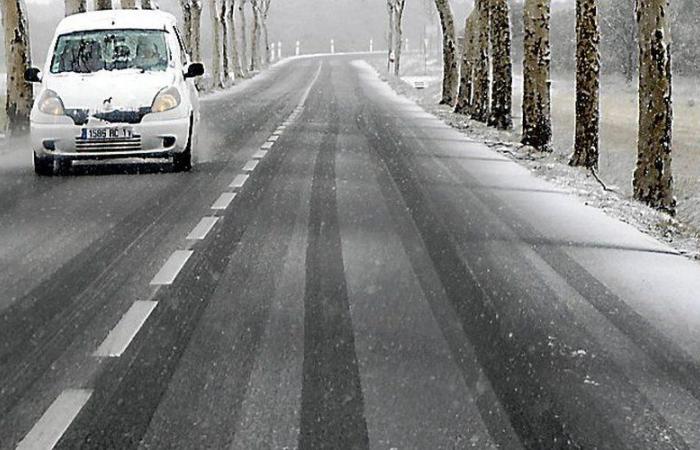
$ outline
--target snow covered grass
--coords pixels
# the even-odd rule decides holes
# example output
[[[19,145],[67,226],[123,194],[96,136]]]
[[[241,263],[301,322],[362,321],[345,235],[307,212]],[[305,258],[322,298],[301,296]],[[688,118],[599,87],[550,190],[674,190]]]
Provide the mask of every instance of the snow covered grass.
[[[493,149],[517,161],[539,176],[576,195],[586,203],[667,243],[690,257],[700,260],[700,181],[695,174],[700,168],[700,131],[697,126],[700,122],[700,105],[695,105],[696,88],[692,80],[676,80],[675,90],[674,149],[674,166],[680,217],[675,219],[630,199],[631,183],[636,159],[637,119],[636,87],[627,85],[622,80],[609,80],[604,83],[602,95],[601,160],[600,181],[585,169],[568,167],[568,160],[572,150],[575,116],[574,103],[575,99],[573,81],[555,79],[553,85],[553,103],[554,151],[550,154],[541,153],[520,144],[520,106],[522,78],[516,74],[514,92],[515,130],[507,132],[499,131],[452,112],[451,108],[438,105],[441,88],[441,73],[433,67],[429,67],[426,75],[422,58],[412,55],[405,61],[402,80],[387,75],[385,61],[374,58],[367,60],[397,92],[410,98],[451,126],[483,141]],[[417,90],[413,87],[414,76],[429,80],[426,89]]]

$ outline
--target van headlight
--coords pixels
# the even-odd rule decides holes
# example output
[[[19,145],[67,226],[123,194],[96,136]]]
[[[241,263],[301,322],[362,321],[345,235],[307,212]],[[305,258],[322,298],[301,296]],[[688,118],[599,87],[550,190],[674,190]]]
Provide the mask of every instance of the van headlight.
[[[64,106],[62,101],[58,94],[52,90],[48,89],[43,92],[38,101],[38,109],[43,113],[50,115],[57,116],[61,116],[65,114]]]
[[[152,112],[157,113],[165,112],[177,108],[181,103],[181,96],[178,90],[174,87],[163,88],[156,96],[151,107]]]

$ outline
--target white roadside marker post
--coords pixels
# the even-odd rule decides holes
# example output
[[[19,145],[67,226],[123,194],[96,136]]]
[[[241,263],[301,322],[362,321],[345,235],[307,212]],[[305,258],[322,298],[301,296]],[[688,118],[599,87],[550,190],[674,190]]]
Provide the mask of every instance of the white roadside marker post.
[[[296,56],[300,56],[300,41],[296,41],[296,47],[295,54]]]
[[[373,39],[370,39],[369,46],[369,52],[372,53],[373,53]]]
[[[277,54],[277,59],[280,60],[282,59],[282,45],[281,41],[278,41],[277,46],[277,50],[278,56]]]
[[[331,39],[330,44],[330,53],[333,54],[335,53],[335,46],[334,41],[335,40]]]
[[[270,61],[273,62],[275,61],[275,54],[276,56],[275,45],[277,45],[273,42],[272,44],[271,42],[270,57]]]

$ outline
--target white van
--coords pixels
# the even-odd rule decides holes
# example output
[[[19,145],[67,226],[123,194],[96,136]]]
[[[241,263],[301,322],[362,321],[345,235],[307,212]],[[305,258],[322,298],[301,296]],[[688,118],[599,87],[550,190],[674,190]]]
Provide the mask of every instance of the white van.
[[[117,158],[172,158],[175,171],[189,171],[198,136],[199,114],[199,99],[193,79],[204,74],[203,64],[190,62],[177,29],[175,16],[159,11],[131,10],[109,10],[72,15],[64,19],[57,28],[43,72],[35,68],[26,71],[25,80],[41,84],[31,115],[31,136],[36,174],[51,175],[67,169],[73,160],[95,160]]]

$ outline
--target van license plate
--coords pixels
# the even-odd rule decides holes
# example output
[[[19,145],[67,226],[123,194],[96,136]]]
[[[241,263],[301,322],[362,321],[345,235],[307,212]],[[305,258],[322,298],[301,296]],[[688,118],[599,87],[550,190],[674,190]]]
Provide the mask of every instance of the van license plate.
[[[103,128],[83,128],[82,130],[81,139],[86,140],[95,140],[99,141],[133,139],[133,129],[130,127],[105,127]]]

